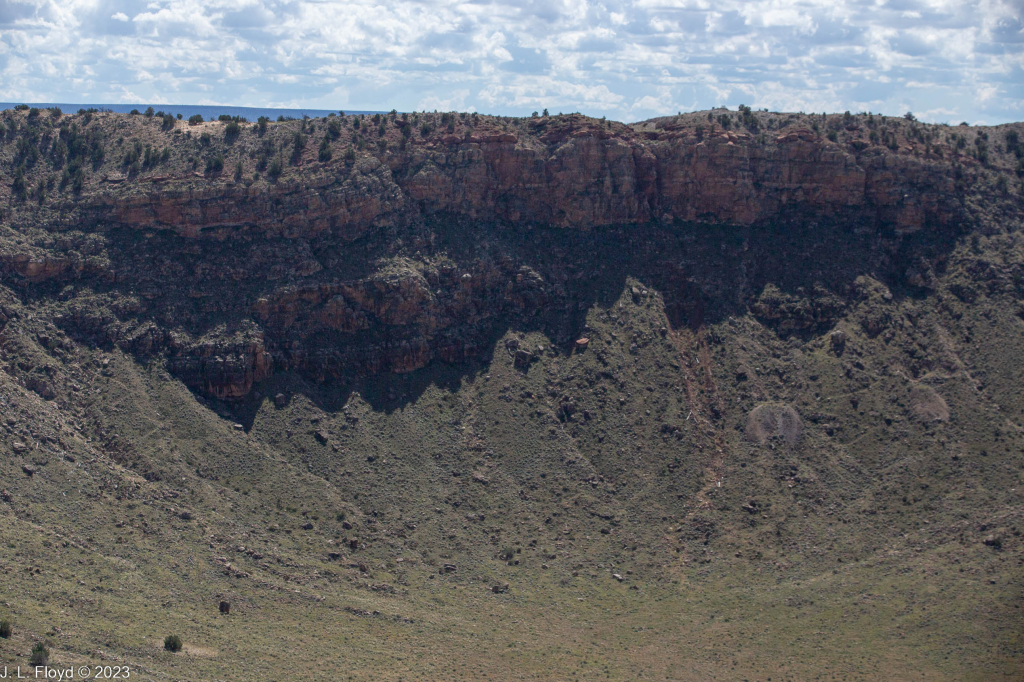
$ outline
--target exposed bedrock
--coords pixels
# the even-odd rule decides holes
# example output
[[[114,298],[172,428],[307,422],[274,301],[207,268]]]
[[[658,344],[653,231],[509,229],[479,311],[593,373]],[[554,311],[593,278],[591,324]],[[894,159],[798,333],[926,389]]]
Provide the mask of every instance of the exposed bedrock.
[[[456,363],[475,357],[509,326],[541,328],[567,349],[583,329],[585,311],[618,295],[629,276],[642,278],[662,295],[671,323],[696,326],[726,314],[752,312],[784,334],[826,330],[857,294],[852,282],[862,273],[925,281],[943,241],[970,220],[956,164],[873,145],[838,145],[803,127],[760,136],[666,125],[644,132],[580,117],[565,117],[559,125],[535,125],[534,135],[482,128],[462,136],[436,134],[403,148],[342,163],[306,165],[276,183],[197,181],[192,172],[95,186],[39,226],[54,238],[13,241],[0,248],[0,272],[5,283],[29,291],[50,290],[53,321],[72,335],[125,348],[141,357],[164,357],[170,370],[198,391],[223,399],[240,398],[275,371],[294,370],[317,380],[418,369],[435,360]]]

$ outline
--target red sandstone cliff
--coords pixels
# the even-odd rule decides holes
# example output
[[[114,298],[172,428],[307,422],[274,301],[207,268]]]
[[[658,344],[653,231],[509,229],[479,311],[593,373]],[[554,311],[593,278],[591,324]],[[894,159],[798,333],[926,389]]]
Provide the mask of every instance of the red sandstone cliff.
[[[555,122],[535,121],[531,134],[485,131],[463,136],[439,135],[408,145],[404,151],[388,151],[350,163],[312,164],[275,185],[197,181],[192,174],[153,183],[121,184],[98,190],[71,208],[89,220],[143,227],[169,228],[187,237],[220,226],[249,225],[283,236],[306,236],[332,231],[354,239],[375,226],[395,224],[442,212],[487,221],[525,222],[580,229],[618,224],[673,220],[749,225],[795,211],[823,216],[844,216],[876,222],[902,232],[914,232],[930,221],[944,223],[959,216],[951,163],[871,145],[861,149],[833,143],[804,127],[769,136],[719,131],[698,136],[693,129],[663,130],[644,136],[619,125],[615,133],[582,116]]]
[[[251,126],[240,141],[221,143],[241,171],[232,176],[194,172],[199,154],[212,155],[217,149],[184,129],[159,133],[176,150],[167,166],[126,174],[96,168],[80,194],[65,192],[48,204],[16,203],[8,237],[0,238],[0,279],[26,288],[73,282],[54,311],[56,325],[97,343],[112,343],[142,356],[164,355],[171,370],[196,389],[218,398],[239,398],[276,370],[293,369],[319,381],[348,374],[412,371],[436,359],[457,363],[481,351],[493,326],[515,318],[527,326],[542,317],[553,336],[570,339],[572,316],[594,303],[593,282],[628,243],[646,251],[623,274],[647,276],[660,287],[674,316],[701,325],[709,308],[725,306],[724,281],[732,276],[730,300],[753,296],[747,272],[765,258],[782,258],[767,235],[776,221],[822,231],[832,254],[843,253],[845,233],[878,234],[874,265],[902,276],[889,254],[901,236],[926,229],[949,230],[970,217],[963,174],[980,166],[936,133],[907,122],[830,121],[827,136],[807,117],[764,114],[761,124],[724,130],[697,114],[627,126],[574,115],[518,121],[487,118],[423,116],[422,135],[396,116],[382,120],[376,141],[366,126],[335,138],[338,156],[321,162],[311,144],[297,149],[275,182],[252,172],[263,149],[282,155],[292,135],[321,134],[325,123],[291,122],[260,133]],[[743,268],[724,244],[682,244],[694,223],[739,227],[754,245]],[[803,315],[793,328],[824,324],[845,304],[828,292],[786,304]],[[808,261],[808,285],[843,288],[842,264]],[[127,124],[141,137],[155,135],[147,121],[106,115],[97,118],[111,138]],[[620,244],[592,241],[590,256],[574,252],[573,240],[606,227]],[[523,251],[520,237],[533,227],[552,228],[538,252]],[[434,243],[434,218],[461,225],[445,246]],[[538,258],[546,247],[558,251],[552,262]],[[932,267],[919,259],[913,273]]]

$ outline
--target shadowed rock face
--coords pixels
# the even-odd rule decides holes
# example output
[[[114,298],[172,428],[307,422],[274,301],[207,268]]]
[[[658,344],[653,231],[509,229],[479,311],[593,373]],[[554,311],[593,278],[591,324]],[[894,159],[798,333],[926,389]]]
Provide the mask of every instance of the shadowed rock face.
[[[969,160],[925,152],[910,142],[884,147],[866,141],[867,128],[847,128],[856,139],[833,143],[798,120],[740,133],[671,118],[627,126],[576,116],[530,119],[512,126],[490,118],[457,134],[441,131],[343,161],[319,163],[301,158],[277,182],[240,182],[194,173],[175,163],[155,174],[93,182],[78,197],[66,196],[49,209],[19,208],[16,221],[57,237],[10,240],[0,251],[4,282],[63,294],[55,304],[55,322],[76,336],[117,345],[141,356],[165,356],[170,370],[195,389],[217,398],[240,398],[275,371],[296,370],[318,380],[419,369],[435,359],[456,363],[475,356],[509,324],[541,328],[560,343],[571,344],[579,334],[579,312],[600,300],[604,285],[622,285],[626,275],[643,275],[665,295],[672,323],[696,326],[723,314],[750,310],[783,333],[806,333],[828,327],[849,305],[850,283],[862,272],[875,271],[922,281],[931,266],[919,243],[947,239],[970,217],[960,177]],[[792,267],[789,289],[772,277]],[[183,135],[166,134],[169,144],[187,145]],[[112,114],[102,124],[120,125]]]

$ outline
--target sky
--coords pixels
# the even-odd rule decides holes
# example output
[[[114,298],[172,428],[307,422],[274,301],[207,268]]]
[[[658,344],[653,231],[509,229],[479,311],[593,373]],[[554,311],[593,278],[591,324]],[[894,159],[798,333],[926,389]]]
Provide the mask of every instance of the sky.
[[[576,0],[354,0],[342,2],[323,0],[0,0],[0,101],[102,103],[199,104],[346,110],[454,110],[520,116],[546,108],[552,113],[576,111],[625,121],[738,104],[778,111],[914,113],[923,121],[994,124],[1024,119],[1024,0],[636,0],[632,2]]]

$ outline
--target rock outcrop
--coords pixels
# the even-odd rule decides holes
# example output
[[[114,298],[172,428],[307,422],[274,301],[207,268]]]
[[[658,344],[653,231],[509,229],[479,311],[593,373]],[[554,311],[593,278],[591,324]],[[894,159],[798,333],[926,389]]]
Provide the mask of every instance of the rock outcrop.
[[[903,236],[929,229],[948,232],[970,218],[959,177],[972,162],[911,127],[881,146],[866,123],[848,123],[842,138],[817,132],[806,117],[766,118],[761,127],[722,129],[695,115],[628,126],[574,115],[514,121],[451,116],[446,127],[425,126],[417,137],[405,120],[383,118],[375,148],[354,131],[347,154],[318,160],[299,145],[308,123],[295,122],[227,144],[239,168],[233,178],[195,173],[197,154],[213,152],[180,130],[164,136],[192,161],[142,173],[121,169],[39,208],[22,204],[10,224],[23,235],[0,244],[0,275],[10,286],[64,288],[55,306],[55,324],[93,343],[115,344],[139,356],[164,356],[171,371],[202,393],[227,400],[241,397],[276,370],[297,370],[318,381],[357,373],[410,372],[436,359],[456,363],[480,353],[500,324],[540,325],[570,351],[582,332],[578,314],[597,300],[605,266],[635,252],[641,272],[663,293],[673,323],[695,325],[733,305],[721,296],[723,277],[735,277],[736,291],[747,289],[751,311],[784,333],[808,333],[829,327],[844,308],[841,260],[792,276],[795,287],[787,291],[744,271],[743,257],[785,268],[788,258],[773,243],[772,224],[796,225],[822,245],[825,259],[836,259],[849,235],[879,235],[868,255],[879,268],[895,267],[889,255]],[[280,155],[293,134],[297,142],[291,162],[273,181],[240,170],[269,149]],[[705,225],[735,231],[736,247],[695,245],[690,237]],[[931,268],[923,254],[898,276]],[[593,235],[602,230],[614,235],[613,243]],[[113,114],[99,120],[122,126]],[[930,140],[922,149],[910,135]]]
[[[569,116],[557,121],[542,119],[531,124],[532,136],[493,131],[466,136],[439,135],[408,146],[405,151],[365,157],[356,162],[316,168],[272,185],[212,182],[197,179],[193,174],[160,177],[160,182],[109,185],[69,207],[68,221],[168,229],[189,238],[222,227],[255,226],[268,234],[297,238],[331,232],[354,240],[376,226],[401,224],[434,214],[453,214],[476,220],[530,223],[580,229],[628,223],[692,221],[746,226],[796,212],[884,225],[903,233],[917,231],[930,222],[944,224],[963,215],[956,197],[953,167],[947,162],[898,153],[877,145],[861,149],[834,143],[802,127],[770,137],[722,131],[699,136],[692,128],[664,129],[644,137],[621,125],[614,133],[583,116]]]

